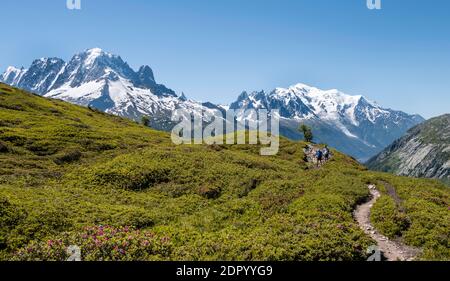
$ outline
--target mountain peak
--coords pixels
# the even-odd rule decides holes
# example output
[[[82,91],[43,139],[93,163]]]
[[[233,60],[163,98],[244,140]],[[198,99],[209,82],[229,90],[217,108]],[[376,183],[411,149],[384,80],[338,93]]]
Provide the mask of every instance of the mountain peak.
[[[316,88],[311,86],[303,83],[297,83],[297,84],[290,86],[289,89],[306,89],[304,90],[318,89]]]
[[[88,49],[85,51],[88,53],[105,53],[105,51],[103,49],[96,47]]]
[[[89,66],[93,64],[97,61],[97,59],[101,57],[112,58],[119,58],[119,57],[107,52],[106,52],[100,48],[90,48],[92,49],[88,49],[83,52],[78,54],[78,58],[79,57],[83,58],[84,64],[85,66]]]
[[[140,79],[140,80],[144,82],[144,84],[150,84],[155,82],[154,74],[152,69],[147,65],[144,65],[139,68],[138,72],[137,72]]]
[[[23,66],[21,69],[20,69],[16,67],[12,66],[8,66],[5,72],[6,73],[18,72],[24,70]]]
[[[187,97],[186,97],[184,92],[182,92],[181,96],[178,98],[182,101],[187,101]]]
[[[116,95],[127,96],[127,91],[131,91],[135,88],[140,88],[143,90],[150,90],[152,94],[159,96],[175,96],[174,92],[164,86],[156,83],[152,69],[146,65],[142,66],[136,73],[120,56],[109,53],[100,48],[95,48],[87,49],[74,55],[67,63],[58,58],[43,58],[34,60],[29,69],[19,69],[15,67],[9,67],[0,77],[0,81],[30,91],[43,95],[48,94],[57,95],[65,92],[68,97],[72,93],[73,97],[88,96],[95,92],[99,85],[94,83],[107,80],[113,82],[122,80],[129,85],[125,87],[126,90]],[[85,89],[89,86],[96,88]]]
[[[17,82],[26,71],[23,67],[19,69],[13,66],[9,66],[6,70],[1,76],[0,74],[0,81],[9,84],[13,84],[17,83]]]
[[[49,58],[51,57],[42,57],[44,58],[37,59],[33,61],[32,66],[35,65],[45,65],[58,64],[63,63],[65,62],[61,59],[55,57]]]
[[[328,143],[361,160],[366,160],[381,150],[393,140],[402,135],[406,130],[423,121],[421,117],[412,116],[403,112],[386,109],[360,95],[349,95],[336,89],[324,90],[301,83],[285,88],[277,88],[269,93],[255,92],[248,94],[244,92],[238,97],[236,101],[230,104],[230,109],[255,109],[264,108],[270,110],[278,110],[286,123],[281,130],[283,135],[293,138],[302,137],[297,134],[298,123],[305,123],[315,128],[320,141]]]
[[[100,48],[96,47],[94,48],[86,49],[83,53],[96,57],[104,55],[112,55],[112,54],[107,52]]]
[[[244,91],[239,95],[238,100],[242,100],[250,98],[249,97],[249,96],[247,92],[248,91]]]

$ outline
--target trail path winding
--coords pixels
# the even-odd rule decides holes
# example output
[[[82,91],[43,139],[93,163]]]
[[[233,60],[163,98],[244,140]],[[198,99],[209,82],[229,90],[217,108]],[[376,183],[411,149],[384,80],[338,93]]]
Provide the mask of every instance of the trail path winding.
[[[405,245],[400,242],[391,240],[380,233],[374,228],[370,221],[371,209],[375,203],[381,196],[375,185],[368,185],[372,197],[371,200],[358,206],[354,212],[354,217],[363,231],[377,242],[377,248],[382,254],[385,259],[389,261],[414,261],[420,253],[420,249],[415,248]],[[320,147],[312,145],[308,145],[304,150],[306,162],[313,164],[313,169],[320,169],[322,165],[326,163],[326,160],[319,164],[318,164],[315,156],[317,151]],[[387,184],[389,195],[397,202],[397,207],[402,207],[398,204],[400,200],[393,187]]]
[[[370,185],[369,187],[372,198],[369,202],[363,204],[358,206],[354,213],[354,217],[360,226],[363,231],[376,241],[378,245],[378,249],[382,252],[385,258],[389,261],[411,261],[415,259],[420,252],[420,250],[405,245],[391,240],[379,233],[372,225],[370,221],[370,213],[371,209],[375,203],[381,195],[374,185]]]

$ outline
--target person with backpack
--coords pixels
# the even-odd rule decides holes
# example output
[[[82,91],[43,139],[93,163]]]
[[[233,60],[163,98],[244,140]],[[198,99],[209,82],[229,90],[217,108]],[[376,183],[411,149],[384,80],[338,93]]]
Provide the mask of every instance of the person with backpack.
[[[327,161],[328,161],[330,157],[330,151],[328,147],[329,146],[325,146],[325,148],[323,150],[323,156],[326,162]]]
[[[318,149],[316,153],[317,164],[318,168],[322,163],[323,158],[323,154],[322,150]]]

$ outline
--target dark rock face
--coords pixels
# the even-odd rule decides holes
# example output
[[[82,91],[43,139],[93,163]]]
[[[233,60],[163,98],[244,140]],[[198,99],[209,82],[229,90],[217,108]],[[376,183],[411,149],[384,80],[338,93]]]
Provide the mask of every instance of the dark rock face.
[[[56,58],[45,58],[43,59],[35,60],[27,71],[23,75],[20,80],[15,83],[17,83],[17,87],[40,94],[45,93],[52,85],[57,76],[65,64],[63,60]]]

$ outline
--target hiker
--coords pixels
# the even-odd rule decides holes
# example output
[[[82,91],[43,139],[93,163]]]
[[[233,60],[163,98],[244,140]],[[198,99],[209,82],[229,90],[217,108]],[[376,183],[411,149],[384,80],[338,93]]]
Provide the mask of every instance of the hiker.
[[[325,161],[328,161],[330,157],[330,151],[328,147],[329,146],[325,146],[325,148],[323,150],[323,156]]]
[[[323,158],[323,154],[322,150],[318,149],[316,153],[317,164],[318,168],[322,163]]]

